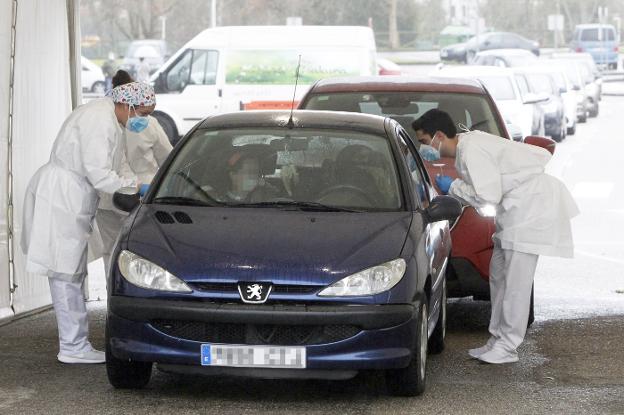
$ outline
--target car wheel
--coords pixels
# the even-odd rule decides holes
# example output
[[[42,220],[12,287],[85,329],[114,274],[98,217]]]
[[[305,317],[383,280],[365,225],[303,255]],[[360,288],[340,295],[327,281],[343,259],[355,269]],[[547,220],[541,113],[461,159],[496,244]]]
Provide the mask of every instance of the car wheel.
[[[115,358],[111,351],[109,338],[107,333],[106,338],[106,368],[109,381],[112,386],[117,389],[140,389],[146,386],[150,379],[152,370],[152,362],[140,362],[123,360]]]
[[[420,395],[424,392],[426,385],[426,367],[427,357],[428,309],[426,301],[423,300],[420,307],[417,325],[417,330],[415,346],[411,360],[409,364],[406,368],[389,370],[386,373],[386,386],[389,394],[396,396],[416,396]]]
[[[592,117],[597,117],[599,113],[599,105],[600,104],[596,103],[595,104],[589,112],[589,116]]]
[[[159,123],[163,129],[169,140],[172,145],[175,145],[179,139],[179,134],[177,128],[175,124],[171,118],[165,114],[160,112],[154,112],[153,116]]]
[[[435,328],[431,336],[428,341],[428,351],[432,354],[439,354],[445,349],[445,341],[447,317],[447,296],[446,277],[444,277],[443,282],[439,316],[437,320]]]
[[[587,120],[587,112],[585,108],[582,115],[578,117],[578,122],[581,123],[585,123]]]
[[[574,123],[573,126],[567,129],[567,134],[570,135],[574,135],[576,132],[576,123]]]
[[[104,94],[106,86],[104,82],[100,81],[98,81],[94,83],[91,89],[91,92],[99,94]]]
[[[533,323],[535,319],[534,310],[534,287],[533,285],[531,292],[530,302],[529,311],[529,315],[528,320],[527,327],[530,327]]]

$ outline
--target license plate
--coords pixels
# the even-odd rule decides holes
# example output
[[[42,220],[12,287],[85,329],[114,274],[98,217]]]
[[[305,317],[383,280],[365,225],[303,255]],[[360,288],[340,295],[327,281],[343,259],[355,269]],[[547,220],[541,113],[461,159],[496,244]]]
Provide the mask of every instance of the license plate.
[[[306,347],[261,346],[235,345],[209,344],[201,344],[201,364],[205,366],[251,367],[262,368],[281,368],[302,369],[306,368]]]

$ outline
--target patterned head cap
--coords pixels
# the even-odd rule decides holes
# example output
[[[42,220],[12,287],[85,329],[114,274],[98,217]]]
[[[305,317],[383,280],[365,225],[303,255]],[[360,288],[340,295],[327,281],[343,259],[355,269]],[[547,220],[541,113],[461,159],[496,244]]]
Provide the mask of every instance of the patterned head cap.
[[[151,85],[139,82],[133,82],[121,85],[113,89],[111,93],[111,97],[115,103],[124,103],[135,106],[152,106],[156,104],[154,89]]]

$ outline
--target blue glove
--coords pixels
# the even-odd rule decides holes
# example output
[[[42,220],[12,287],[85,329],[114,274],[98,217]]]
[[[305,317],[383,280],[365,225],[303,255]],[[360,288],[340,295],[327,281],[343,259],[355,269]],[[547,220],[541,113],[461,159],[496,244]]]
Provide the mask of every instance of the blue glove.
[[[148,190],[150,186],[149,184],[142,184],[139,189],[139,193],[140,197],[144,197]]]
[[[453,178],[447,175],[438,175],[435,177],[435,181],[442,194],[446,195],[448,192],[452,183],[454,180]]]

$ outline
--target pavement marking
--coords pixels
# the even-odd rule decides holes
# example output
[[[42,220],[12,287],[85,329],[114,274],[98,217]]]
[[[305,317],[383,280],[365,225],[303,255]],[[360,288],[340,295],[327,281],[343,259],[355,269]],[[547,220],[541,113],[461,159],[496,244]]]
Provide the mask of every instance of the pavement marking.
[[[614,182],[578,182],[574,187],[572,193],[575,198],[600,199],[608,199],[613,191],[614,186]]]

